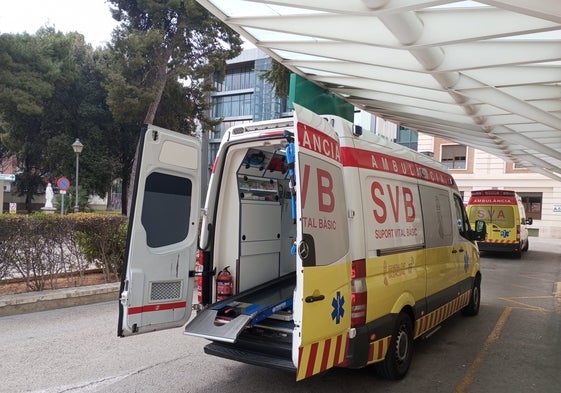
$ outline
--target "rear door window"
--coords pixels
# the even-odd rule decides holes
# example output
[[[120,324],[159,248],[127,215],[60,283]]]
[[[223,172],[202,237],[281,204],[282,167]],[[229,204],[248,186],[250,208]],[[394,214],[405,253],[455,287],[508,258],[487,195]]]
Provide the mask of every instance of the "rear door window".
[[[494,225],[501,228],[511,228],[515,225],[514,214],[514,210],[512,206],[488,205],[473,205],[470,210],[470,216],[469,218],[471,222],[475,222],[475,220],[481,220],[485,221],[487,225]]]
[[[144,195],[144,202],[142,210],[141,220],[142,224],[146,231],[147,243],[148,247],[161,247],[172,244],[178,243],[186,238],[189,230],[192,187],[191,181],[187,178],[155,172],[149,175],[146,180]]]

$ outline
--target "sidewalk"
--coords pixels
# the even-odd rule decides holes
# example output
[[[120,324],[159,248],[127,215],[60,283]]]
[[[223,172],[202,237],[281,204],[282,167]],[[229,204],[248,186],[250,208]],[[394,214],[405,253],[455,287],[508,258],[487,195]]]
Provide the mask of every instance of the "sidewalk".
[[[111,283],[105,284],[93,285],[35,292],[29,292],[17,294],[0,296],[0,317],[19,314],[49,310],[58,308],[82,305],[115,300],[113,301],[117,302],[120,283]]]

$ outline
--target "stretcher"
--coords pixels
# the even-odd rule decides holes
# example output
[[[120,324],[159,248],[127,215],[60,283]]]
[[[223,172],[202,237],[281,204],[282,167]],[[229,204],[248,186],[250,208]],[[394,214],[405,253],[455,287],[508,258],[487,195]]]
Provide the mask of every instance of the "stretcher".
[[[273,284],[269,283],[247,292],[232,296],[201,311],[197,315],[185,328],[185,334],[204,338],[215,341],[234,343],[244,329],[256,326],[273,328],[285,321],[292,321],[292,312],[293,294],[295,283],[295,275],[281,278]],[[264,323],[268,318],[281,323]]]

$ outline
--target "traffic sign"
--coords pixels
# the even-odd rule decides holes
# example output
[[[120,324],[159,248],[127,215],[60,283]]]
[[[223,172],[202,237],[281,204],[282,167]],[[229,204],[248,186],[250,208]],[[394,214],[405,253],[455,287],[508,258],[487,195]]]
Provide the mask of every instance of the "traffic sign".
[[[61,190],[65,191],[69,189],[70,187],[70,183],[69,179],[65,177],[62,177],[57,180],[57,187]]]

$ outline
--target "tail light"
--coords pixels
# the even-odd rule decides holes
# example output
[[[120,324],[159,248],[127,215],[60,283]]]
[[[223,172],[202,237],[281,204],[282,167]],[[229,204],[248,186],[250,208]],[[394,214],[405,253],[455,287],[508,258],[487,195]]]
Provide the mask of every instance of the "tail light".
[[[199,250],[195,268],[195,275],[197,278],[197,292],[199,304],[205,306],[212,303],[213,291],[213,281],[215,273],[215,269],[212,269],[211,254],[209,251],[203,251]]]
[[[366,260],[364,259],[352,261],[351,284],[351,288],[352,292],[351,297],[351,327],[356,327],[366,324],[367,300],[366,275]]]
[[[204,258],[203,251],[199,250],[197,254],[197,259],[195,263],[195,274],[197,287],[196,289],[198,304],[203,304],[203,274],[202,276],[203,268],[203,262]]]

